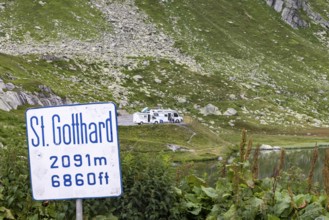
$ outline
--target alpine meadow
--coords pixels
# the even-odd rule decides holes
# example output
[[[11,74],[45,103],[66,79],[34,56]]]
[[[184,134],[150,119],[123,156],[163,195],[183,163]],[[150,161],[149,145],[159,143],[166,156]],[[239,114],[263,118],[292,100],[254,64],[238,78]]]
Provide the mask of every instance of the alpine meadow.
[[[89,198],[83,200],[84,219],[98,220],[105,219],[151,220],[168,219],[269,219],[329,219],[329,151],[319,156],[319,148],[327,148],[329,141],[329,0],[79,0],[0,0],[0,219],[75,219],[75,200],[35,201],[32,196],[27,137],[26,112],[30,108],[93,103],[114,103],[117,109],[123,195],[113,198]],[[183,119],[182,123],[154,123],[138,125],[132,121],[125,125],[122,121],[145,108],[175,109]],[[308,170],[303,171],[298,167],[283,169],[289,149],[312,148]],[[272,173],[268,177],[260,178],[260,156],[265,148],[279,150]],[[315,168],[320,162],[323,179],[320,184],[314,180]],[[202,162],[212,162],[214,172],[200,171]],[[99,138],[107,132],[109,119],[101,123],[105,130],[99,132]],[[99,155],[98,163],[105,163],[105,157]]]

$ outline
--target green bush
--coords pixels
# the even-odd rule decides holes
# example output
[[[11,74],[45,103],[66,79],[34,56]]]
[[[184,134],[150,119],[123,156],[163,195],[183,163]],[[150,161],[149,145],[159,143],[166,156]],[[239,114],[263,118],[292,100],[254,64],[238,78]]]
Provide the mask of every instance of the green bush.
[[[153,157],[153,155],[145,154],[135,154],[127,153],[122,156],[121,161],[123,193],[120,197],[115,198],[93,199],[84,200],[84,216],[99,219],[119,219],[140,220],[145,219],[149,220],[172,219],[181,219],[179,205],[180,205],[174,186],[174,169],[169,159],[161,154]]]
[[[261,179],[257,178],[257,149],[252,159],[248,160],[250,154],[251,144],[246,145],[246,136],[240,144],[240,151],[234,151],[235,157],[234,161],[228,164],[226,159],[222,167],[226,171],[218,174],[218,178],[214,187],[210,187],[205,180],[190,174],[191,166],[174,167],[171,160],[166,155],[147,153],[123,153],[121,160],[123,194],[118,198],[87,199],[83,201],[84,217],[88,219],[103,219],[112,220],[123,219],[135,220],[187,219],[191,220],[239,219],[329,219],[328,206],[329,202],[328,195],[314,187],[310,188],[310,184],[297,168],[292,169],[285,172],[281,170],[284,162],[284,151],[282,151],[274,177]],[[0,149],[1,164],[0,169],[0,219],[27,219],[31,220],[46,219],[75,219],[75,201],[33,201],[31,196],[30,181],[28,169],[27,148],[20,146],[9,147],[5,146]],[[329,152],[326,162],[329,164]]]
[[[246,143],[246,138],[244,133],[243,139],[240,145],[240,154],[236,155],[233,163],[227,164],[226,159],[223,165],[226,169],[225,176],[218,178],[215,188],[209,187],[204,180],[194,176],[188,176],[184,189],[180,194],[181,198],[182,210],[190,220],[198,219],[215,220],[220,219],[227,220],[234,219],[238,220],[267,219],[271,220],[284,219],[329,219],[328,204],[328,194],[323,192],[312,193],[311,188],[311,183],[307,177],[302,175],[298,168],[293,168],[285,172],[282,170],[284,161],[285,150],[281,150],[281,154],[279,159],[279,163],[272,177],[270,178],[258,179],[258,163],[259,147],[256,148],[254,155],[251,161],[248,160],[251,147],[251,141],[248,145],[248,149],[245,149]],[[329,150],[328,155],[325,160],[325,164],[329,164]],[[329,165],[326,172],[328,173]]]
[[[122,160],[123,190],[123,194],[120,198],[106,199],[106,200],[114,210],[113,211],[114,215],[122,219],[146,219],[150,220],[169,219],[181,219],[179,215],[178,204],[179,204],[175,193],[173,176],[174,172],[172,165],[169,159],[161,155],[153,157],[151,155],[133,154],[128,154],[123,156]]]

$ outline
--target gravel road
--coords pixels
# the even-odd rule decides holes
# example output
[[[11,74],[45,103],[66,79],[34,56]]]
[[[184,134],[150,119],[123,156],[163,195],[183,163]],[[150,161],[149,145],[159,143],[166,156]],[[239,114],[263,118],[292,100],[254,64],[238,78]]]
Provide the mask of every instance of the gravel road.
[[[122,114],[124,115],[119,115],[118,118],[118,125],[121,126],[129,126],[136,125],[138,124],[134,124],[133,121],[133,115],[131,114]]]
[[[118,118],[117,116],[118,120],[118,126],[132,126],[139,125],[134,123],[133,122],[133,115],[128,113],[124,111],[119,111]],[[185,123],[174,123],[178,125],[182,125]]]

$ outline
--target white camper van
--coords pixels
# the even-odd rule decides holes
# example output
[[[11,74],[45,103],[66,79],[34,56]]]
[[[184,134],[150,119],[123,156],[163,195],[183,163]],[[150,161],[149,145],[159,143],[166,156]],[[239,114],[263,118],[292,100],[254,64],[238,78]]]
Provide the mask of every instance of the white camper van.
[[[184,119],[179,115],[177,111],[170,109],[152,109],[144,108],[141,112],[137,112],[133,114],[133,122],[138,124],[149,123],[156,123],[154,124],[161,123],[181,123]]]
[[[138,124],[151,123],[151,117],[149,113],[137,112],[133,114],[133,122]]]

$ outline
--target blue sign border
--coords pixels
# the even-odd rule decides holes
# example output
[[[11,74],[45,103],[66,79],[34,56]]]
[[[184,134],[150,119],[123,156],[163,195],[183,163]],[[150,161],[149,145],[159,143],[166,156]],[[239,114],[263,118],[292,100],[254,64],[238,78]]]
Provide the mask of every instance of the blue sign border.
[[[94,105],[113,104],[115,110],[116,124],[117,134],[118,152],[118,156],[120,180],[120,186],[121,190],[119,195],[113,196],[109,196],[89,197],[81,197],[63,198],[53,199],[49,198],[49,200],[65,200],[82,199],[103,198],[114,198],[119,197],[123,194],[122,177],[120,150],[119,133],[118,126],[117,107],[115,103],[113,102],[96,102],[94,103],[88,103],[80,104],[82,103],[74,104],[70,104],[54,106],[45,106],[28,108],[25,112],[25,119],[26,123],[24,124],[27,124],[27,112],[30,110],[40,109],[53,108],[57,108],[71,106],[77,106]],[[35,199],[34,196],[32,184],[32,178],[30,158],[30,153],[29,149],[30,149],[28,138],[27,130],[28,128],[26,126],[26,139],[28,150],[28,155],[30,172],[30,183],[32,194],[32,198],[37,201],[43,201],[46,199]]]

